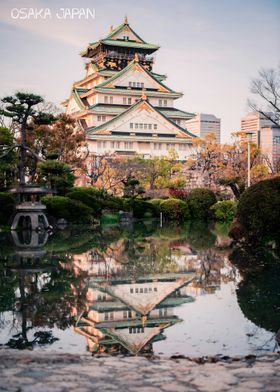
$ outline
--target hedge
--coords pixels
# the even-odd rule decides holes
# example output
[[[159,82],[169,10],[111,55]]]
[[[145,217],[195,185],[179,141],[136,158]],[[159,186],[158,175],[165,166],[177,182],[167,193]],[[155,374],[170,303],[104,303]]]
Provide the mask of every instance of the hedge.
[[[160,209],[163,214],[164,219],[174,220],[178,220],[189,219],[190,217],[190,213],[189,208],[187,203],[179,199],[175,199],[171,198],[171,199],[162,200],[160,204]]]
[[[213,191],[210,190],[205,188],[196,188],[191,191],[186,200],[189,207],[192,218],[197,219],[202,219],[204,220],[210,217],[211,214],[210,209],[217,201],[216,197]]]
[[[46,205],[48,214],[52,216],[57,219],[62,218],[66,219],[68,222],[75,223],[88,223],[92,220],[91,216],[93,212],[91,208],[79,201],[70,199],[69,197],[61,196],[46,196],[42,198],[42,203]]]
[[[259,240],[268,239],[275,239],[279,244],[280,240],[280,176],[273,179],[261,181],[247,189],[242,195],[239,201],[237,209],[237,221],[245,230],[245,237],[253,237]]]
[[[229,222],[233,220],[236,214],[236,207],[237,207],[235,202],[230,200],[223,200],[225,201],[220,201],[214,204],[211,208],[213,212],[216,219],[217,220],[223,222]]]

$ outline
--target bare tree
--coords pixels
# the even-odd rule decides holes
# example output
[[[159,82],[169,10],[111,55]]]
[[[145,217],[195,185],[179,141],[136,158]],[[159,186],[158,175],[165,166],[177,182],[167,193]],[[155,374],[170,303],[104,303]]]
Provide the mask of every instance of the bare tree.
[[[256,96],[256,100],[249,99],[248,102],[249,105],[252,110],[256,111],[272,122],[275,126],[280,126],[280,64],[278,69],[261,69],[258,74],[257,78],[253,79],[251,87],[251,93]]]

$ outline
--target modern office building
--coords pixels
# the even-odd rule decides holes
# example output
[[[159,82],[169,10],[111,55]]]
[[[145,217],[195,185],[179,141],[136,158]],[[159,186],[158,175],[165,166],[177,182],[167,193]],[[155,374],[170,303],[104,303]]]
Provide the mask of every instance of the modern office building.
[[[252,142],[259,146],[260,144],[261,138],[260,134],[263,127],[271,126],[273,123],[263,115],[257,112],[252,112],[241,118],[241,126],[240,131],[246,135],[246,133],[252,133]],[[267,113],[268,115],[270,114],[271,115],[273,113]]]
[[[266,157],[271,168],[274,170],[280,166],[280,127],[278,127],[274,125],[272,125],[268,126],[262,127],[260,134],[260,142],[261,150],[265,157]]]
[[[190,132],[196,136],[202,138],[211,133],[215,135],[216,141],[218,143],[220,143],[221,125],[221,120],[215,116],[211,114],[207,114],[201,113],[193,117],[192,119],[186,120],[185,125],[189,132]]]

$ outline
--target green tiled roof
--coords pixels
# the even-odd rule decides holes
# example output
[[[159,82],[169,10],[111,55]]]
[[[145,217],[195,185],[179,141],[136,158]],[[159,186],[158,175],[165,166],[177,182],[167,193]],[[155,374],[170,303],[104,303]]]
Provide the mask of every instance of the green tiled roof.
[[[131,106],[127,105],[105,104],[100,103],[91,106],[88,108],[90,112],[98,114],[108,114],[117,115],[123,112],[129,108]],[[187,112],[174,108],[167,108],[157,107],[157,110],[161,112],[161,113],[169,118],[181,118],[188,119],[192,118],[195,114]]]
[[[116,105],[100,104],[97,104],[93,105],[88,108],[90,112],[98,114],[102,113],[107,114],[117,115],[121,113],[129,108],[129,106],[123,105]]]
[[[158,107],[157,109],[163,114],[168,117],[173,118],[180,118],[189,119],[195,116],[195,114],[193,113],[187,112],[174,108],[168,108]]]
[[[127,47],[131,48],[146,49],[152,49],[156,50],[160,47],[159,46],[154,44],[137,42],[133,41],[119,40],[106,39],[99,42],[101,42],[105,45],[114,46]]]
[[[96,86],[95,89],[100,92],[105,93],[111,92],[112,93],[119,94],[123,95],[125,91],[126,92],[132,91],[133,95],[137,95],[141,96],[143,90],[139,89],[130,89],[116,88],[112,88],[100,87]],[[169,98],[167,97],[174,98],[178,98],[184,95],[180,92],[162,92],[154,90],[145,90],[145,93],[147,97],[153,97],[155,96]]]
[[[117,119],[121,118],[123,115],[131,111],[136,107],[140,105],[144,101],[140,100],[126,110],[122,112],[118,115],[112,119],[98,126],[93,128],[89,128],[87,131],[87,132],[89,136],[92,132],[94,133],[99,130],[107,126],[113,122]],[[185,133],[189,135],[194,137],[194,135],[193,135],[181,127],[166,116],[159,111],[158,109],[153,106],[147,101],[146,101],[149,106],[156,111],[176,127]]]
[[[133,327],[142,326],[141,321],[141,320],[122,320],[118,321],[115,321],[101,322],[95,325],[99,329],[116,328],[120,328]],[[176,316],[169,316],[171,317],[165,316],[167,317],[155,318],[148,318],[148,319],[145,324],[146,327],[153,325],[155,325],[165,323],[176,323],[182,321]]]
[[[160,48],[158,47],[160,46],[153,44],[136,42],[134,41],[118,40],[108,39],[104,39],[96,42],[90,43],[86,49],[80,53],[82,55],[80,56],[85,56],[87,53],[88,49],[93,49],[97,48],[101,44],[109,46],[121,47],[130,48],[141,49],[145,49],[154,51]]]
[[[125,28],[128,27],[131,32],[142,42],[145,43],[145,41],[132,29],[128,23],[122,23],[122,24],[118,26],[109,33],[109,35],[107,35],[105,39],[111,39],[113,37]]]

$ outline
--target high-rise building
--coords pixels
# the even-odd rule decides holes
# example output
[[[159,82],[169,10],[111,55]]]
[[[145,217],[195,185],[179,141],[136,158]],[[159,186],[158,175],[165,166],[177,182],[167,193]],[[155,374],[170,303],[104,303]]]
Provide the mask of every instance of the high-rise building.
[[[262,127],[260,135],[260,141],[261,151],[268,160],[268,163],[272,169],[275,169],[280,166],[280,127],[275,126],[277,125],[271,125],[273,126],[268,126]]]
[[[130,26],[126,17],[124,22],[115,29],[111,28],[109,34],[103,39],[90,43],[80,56],[88,60],[85,66],[86,74],[84,78],[73,85],[70,98],[64,102],[67,114],[71,115],[78,120],[86,133],[90,153],[95,154],[115,153],[122,155],[129,155],[140,154],[146,157],[164,155],[172,148],[176,150],[180,160],[186,159],[192,152],[192,141],[195,136],[185,128],[185,122],[194,116],[194,114],[175,108],[173,103],[184,94],[173,90],[163,83],[167,76],[153,72],[154,61],[153,54],[159,49],[158,45],[146,43]]]
[[[207,114],[201,113],[199,114],[198,114],[194,117],[192,119],[186,120],[185,124],[188,131],[198,137],[204,137],[208,134],[214,134],[216,139],[216,143],[220,143],[220,130],[221,120],[215,116],[211,114]]]
[[[257,112],[252,112],[241,118],[241,133],[251,133],[252,135],[252,142],[259,146],[260,145],[261,135],[260,137],[261,129],[264,127],[272,125],[272,122],[263,115]],[[268,115],[272,115],[272,113],[267,113]]]

